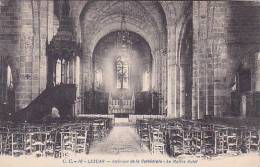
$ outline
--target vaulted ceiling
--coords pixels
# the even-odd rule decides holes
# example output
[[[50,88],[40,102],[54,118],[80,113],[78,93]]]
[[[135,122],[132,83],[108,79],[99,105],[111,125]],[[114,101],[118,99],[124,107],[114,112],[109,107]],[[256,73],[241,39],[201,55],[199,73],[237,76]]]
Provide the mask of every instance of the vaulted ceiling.
[[[109,33],[120,29],[120,21],[121,23],[123,13],[125,14],[127,30],[132,31],[140,35],[147,41],[150,46],[152,51],[160,50],[161,49],[165,49],[167,45],[167,26],[179,21],[181,16],[185,13],[190,5],[190,2],[178,1],[120,1],[100,1],[90,0],[86,1],[74,0],[73,1],[69,1],[71,9],[71,15],[74,19],[75,29],[77,33],[77,37],[78,41],[82,42],[85,47],[88,46],[88,52],[93,52],[93,49],[100,39]],[[57,2],[55,6],[60,6]]]
[[[165,15],[159,3],[157,2],[145,2],[127,1],[123,2],[113,1],[96,1],[85,5],[80,15],[80,22],[82,30],[83,38],[89,45],[92,51],[98,40],[110,32],[120,29],[122,17],[123,13],[124,13],[126,20],[126,29],[135,32],[139,34],[146,39],[152,48],[158,48],[160,44],[160,39],[166,36],[166,20]],[[155,39],[159,39],[156,42]]]

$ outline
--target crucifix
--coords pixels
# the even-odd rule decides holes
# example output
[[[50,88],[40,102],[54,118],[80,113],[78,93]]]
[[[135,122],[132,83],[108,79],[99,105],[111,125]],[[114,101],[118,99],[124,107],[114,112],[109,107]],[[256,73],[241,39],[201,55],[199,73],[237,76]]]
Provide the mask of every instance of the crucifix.
[[[118,82],[117,80],[118,84],[117,82],[117,88],[124,89],[122,88],[126,88],[129,86],[123,84],[128,84],[128,65],[121,60],[118,60],[116,63],[117,74],[117,78]]]

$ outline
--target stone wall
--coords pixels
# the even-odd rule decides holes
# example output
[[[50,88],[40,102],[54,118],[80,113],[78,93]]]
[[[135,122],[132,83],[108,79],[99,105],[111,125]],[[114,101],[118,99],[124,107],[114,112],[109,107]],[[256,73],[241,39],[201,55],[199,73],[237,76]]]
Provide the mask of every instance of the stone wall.
[[[0,8],[0,102],[1,106],[2,104],[7,102],[7,93],[6,91],[7,87],[6,82],[7,68],[8,64],[11,67],[12,71],[13,78],[15,83],[13,84],[17,85],[19,75],[19,55],[20,51],[19,47],[20,33],[20,17],[19,13],[21,9],[20,8],[18,1],[4,1],[4,2]],[[2,108],[0,107],[0,109],[4,109]]]
[[[205,115],[223,116],[224,115],[230,113],[231,99],[231,86],[234,81],[236,71],[239,67],[240,63],[251,68],[254,66],[249,62],[253,62],[249,56],[253,56],[255,51],[259,45],[259,3],[255,2],[208,2],[202,2],[198,1],[193,3],[193,27],[194,31],[193,36],[193,96],[193,101],[192,114],[194,119],[201,118]]]
[[[256,82],[258,75],[256,71],[256,56],[259,51],[260,33],[260,3],[256,1],[195,1],[191,2],[173,1],[160,1],[156,2],[148,1],[136,2],[127,0],[126,17],[128,30],[135,32],[144,38],[149,44],[153,58],[153,89],[162,93],[163,101],[161,107],[162,113],[167,107],[168,117],[179,117],[188,115],[195,119],[202,118],[206,115],[222,116],[230,113],[231,93],[231,86],[234,81],[235,74],[240,67],[252,70],[252,92],[257,88]],[[14,82],[16,101],[16,111],[25,107],[46,88],[47,67],[46,56],[46,46],[56,32],[60,15],[60,7],[63,1],[57,1],[15,0],[4,0],[0,7],[0,73],[0,104],[6,100],[5,69],[7,65],[11,65]],[[120,28],[121,12],[120,8],[122,4],[117,1],[81,1],[70,1],[70,15],[73,19],[74,28],[78,42],[82,44],[83,52],[81,59],[81,85],[83,91],[91,89],[93,77],[92,72],[92,58],[94,47],[103,36]],[[192,97],[192,105],[190,100],[187,96]],[[185,27],[190,27],[187,31]]]
[[[56,28],[53,23],[57,23],[55,20],[53,10],[53,1],[39,1],[25,0],[21,1],[17,0],[9,0],[6,5],[1,7],[1,36],[2,36],[0,44],[1,53],[6,53],[0,55],[8,58],[8,62],[11,66],[14,78],[16,109],[16,111],[25,107],[46,88],[46,72],[47,68],[46,59],[46,44],[52,37]],[[5,89],[5,86],[0,88]]]

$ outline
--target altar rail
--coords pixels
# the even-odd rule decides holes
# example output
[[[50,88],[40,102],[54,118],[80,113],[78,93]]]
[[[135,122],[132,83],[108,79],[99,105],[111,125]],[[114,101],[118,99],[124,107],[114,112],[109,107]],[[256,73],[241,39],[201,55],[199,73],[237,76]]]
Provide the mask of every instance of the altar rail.
[[[77,118],[106,118],[111,119],[112,122],[110,123],[114,124],[114,122],[115,118],[113,114],[109,115],[95,114],[79,114],[78,113]]]
[[[166,116],[164,115],[134,115],[130,114],[129,117],[129,121],[132,122],[136,122],[136,120],[141,119],[155,119],[159,120],[162,119],[166,119]]]
[[[109,118],[114,119],[114,115],[112,114],[113,115],[108,115],[94,114],[78,114],[77,117],[80,118]]]

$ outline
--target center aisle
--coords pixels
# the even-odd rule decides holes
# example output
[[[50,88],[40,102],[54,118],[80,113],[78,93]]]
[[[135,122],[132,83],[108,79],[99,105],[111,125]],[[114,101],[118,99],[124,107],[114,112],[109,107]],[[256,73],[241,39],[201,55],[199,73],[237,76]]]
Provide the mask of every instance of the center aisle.
[[[134,127],[130,126],[114,126],[113,128],[107,137],[102,141],[96,143],[91,146],[90,150],[90,154],[115,154],[128,153],[133,155],[142,153],[145,154],[150,154],[149,149],[145,146],[141,146],[140,143],[140,139],[137,133],[136,132]]]

